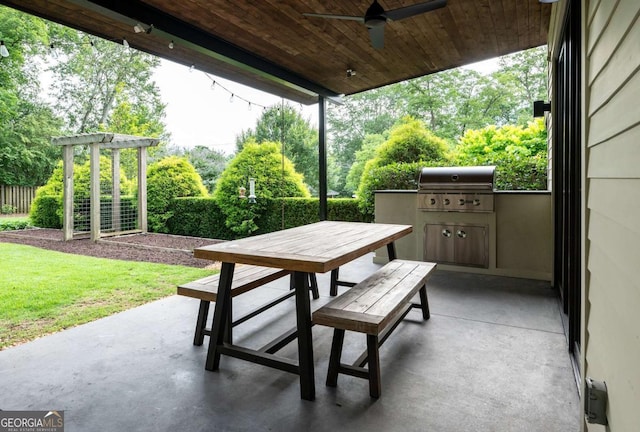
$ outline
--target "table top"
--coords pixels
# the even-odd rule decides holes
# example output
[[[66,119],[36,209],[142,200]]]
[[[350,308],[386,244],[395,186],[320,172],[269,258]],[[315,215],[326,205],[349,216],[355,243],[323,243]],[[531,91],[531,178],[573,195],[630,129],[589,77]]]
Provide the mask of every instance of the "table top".
[[[313,273],[325,273],[341,266],[367,253],[372,252],[412,232],[412,225],[406,225],[329,221],[328,221],[320,222],[266,234],[211,245],[195,249],[194,257],[224,262],[250,264]]]

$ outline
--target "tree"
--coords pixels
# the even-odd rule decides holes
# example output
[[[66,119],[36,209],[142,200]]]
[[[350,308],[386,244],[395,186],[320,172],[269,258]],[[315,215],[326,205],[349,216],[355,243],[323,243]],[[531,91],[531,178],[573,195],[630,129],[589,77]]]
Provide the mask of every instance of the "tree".
[[[133,135],[161,138],[160,146],[148,148],[148,153],[151,160],[162,153],[162,148],[169,138],[163,122],[165,105],[160,100],[159,90],[152,79],[153,69],[160,63],[158,58],[110,41],[94,38],[80,32],[52,24],[51,29],[52,37],[57,38],[53,48],[58,54],[57,60],[51,68],[54,75],[53,94],[58,98],[58,107],[64,118],[68,132],[74,134],[104,131]],[[121,165],[128,176],[133,177],[137,176],[137,152],[133,149],[121,151]],[[87,155],[82,150],[79,155],[80,161]]]
[[[226,226],[238,235],[246,236],[258,230],[259,218],[264,214],[268,207],[265,199],[283,197],[309,197],[309,193],[304,184],[302,175],[296,172],[292,163],[287,157],[283,160],[280,150],[280,144],[273,142],[264,142],[260,144],[249,141],[227,166],[217,182],[214,197],[226,217]],[[239,199],[239,188],[244,187],[248,193],[250,189],[249,178],[255,178],[255,186],[256,202],[252,203],[247,199]]]
[[[346,179],[345,190],[352,193],[356,191],[360,182],[363,171],[365,166],[368,161],[374,158],[377,150],[385,141],[385,135],[379,134],[369,134],[365,136],[361,149],[356,152],[355,160],[350,169]]]
[[[327,119],[330,137],[329,150],[329,160],[332,164],[327,169],[334,174],[333,181],[329,182],[329,187],[346,195],[352,195],[345,187],[347,175],[356,158],[356,152],[361,149],[366,134],[381,134],[390,128],[405,112],[402,106],[402,98],[397,86],[387,86],[343,98],[341,105],[329,105],[327,112]]]
[[[229,158],[223,153],[205,146],[197,146],[192,149],[185,152],[187,158],[202,178],[204,184],[210,192],[213,192],[217,180],[225,168],[229,160]]]
[[[237,150],[241,151],[245,143],[253,140],[258,143],[269,142],[281,142],[284,148],[284,154],[294,165],[297,172],[303,174],[305,183],[315,188],[318,184],[318,172],[319,168],[318,157],[318,132],[310,125],[310,121],[302,118],[298,111],[288,104],[279,105],[265,110],[256,125],[255,130],[242,131],[240,135],[242,141],[236,140]]]
[[[44,184],[51,173],[61,150],[50,145],[50,137],[60,134],[61,122],[40,98],[40,89],[38,77],[42,63],[38,60],[47,39],[47,27],[42,20],[6,7],[0,7],[0,34],[9,52],[9,57],[0,58],[0,122],[0,184],[35,186]]]

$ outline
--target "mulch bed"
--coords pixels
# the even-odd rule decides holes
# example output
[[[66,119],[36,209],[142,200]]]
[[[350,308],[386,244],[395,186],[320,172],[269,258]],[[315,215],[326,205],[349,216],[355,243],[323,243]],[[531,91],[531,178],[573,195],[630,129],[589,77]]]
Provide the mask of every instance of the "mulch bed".
[[[63,241],[63,235],[61,230],[49,229],[28,229],[12,231],[0,231],[0,242],[16,243],[73,254],[84,255],[104,258],[181,265],[202,268],[216,266],[212,261],[194,258],[192,252],[195,248],[220,242],[222,240],[195,237],[150,233],[107,237],[97,242],[93,242],[89,239],[76,239],[69,241]]]

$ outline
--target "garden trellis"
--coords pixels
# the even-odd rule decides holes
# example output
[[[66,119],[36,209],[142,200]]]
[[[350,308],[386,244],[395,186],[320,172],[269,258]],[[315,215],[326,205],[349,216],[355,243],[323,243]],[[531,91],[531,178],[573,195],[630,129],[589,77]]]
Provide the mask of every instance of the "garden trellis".
[[[52,144],[63,146],[63,232],[64,240],[71,240],[77,232],[89,230],[91,239],[95,241],[106,235],[115,235],[127,232],[147,232],[147,189],[146,181],[147,159],[147,147],[158,145],[159,139],[109,133],[92,133],[52,138]],[[120,150],[137,148],[137,219],[131,228],[131,221],[124,221],[121,212],[120,167]],[[74,168],[73,150],[74,146],[88,146],[90,161],[90,189],[87,209],[83,209],[81,204],[74,200],[73,172]],[[101,191],[100,170],[100,151],[111,152],[111,186],[109,191]],[[81,220],[81,225],[77,225],[74,221]]]

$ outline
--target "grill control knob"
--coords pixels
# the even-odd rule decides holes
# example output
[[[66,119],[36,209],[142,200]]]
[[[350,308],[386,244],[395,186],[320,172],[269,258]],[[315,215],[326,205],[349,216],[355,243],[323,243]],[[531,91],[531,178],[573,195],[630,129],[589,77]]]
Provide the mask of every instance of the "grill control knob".
[[[473,205],[475,206],[479,206],[481,203],[480,199],[474,199],[473,201]]]
[[[435,198],[431,198],[429,201],[431,205],[435,205],[436,203],[436,202]]]
[[[443,202],[444,202],[444,205],[448,205],[450,204],[450,200],[447,198],[445,198]]]
[[[459,204],[460,206],[464,206],[466,201],[464,201],[466,200],[462,198],[460,199],[459,200]]]
[[[466,238],[467,235],[465,231],[461,230],[458,230],[456,234],[457,234],[458,237],[463,239]]]
[[[442,232],[442,236],[447,238],[451,237],[451,233],[452,234],[450,230],[448,229],[443,229]]]

